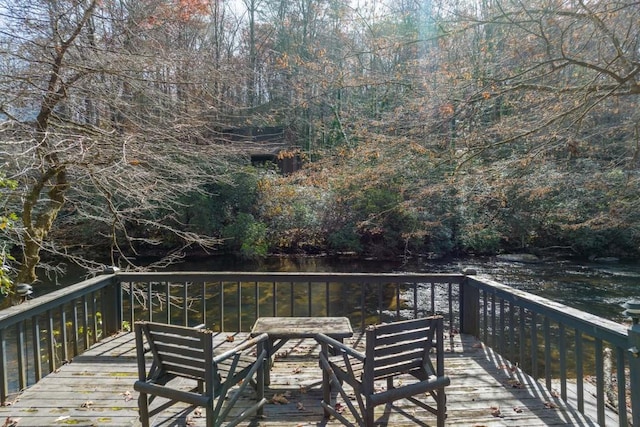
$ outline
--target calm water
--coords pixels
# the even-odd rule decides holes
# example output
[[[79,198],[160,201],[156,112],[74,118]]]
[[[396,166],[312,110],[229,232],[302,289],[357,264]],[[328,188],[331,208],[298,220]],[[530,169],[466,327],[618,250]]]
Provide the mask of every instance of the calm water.
[[[474,258],[456,259],[447,261],[413,260],[409,262],[398,262],[345,258],[285,258],[275,257],[259,262],[249,262],[227,257],[215,256],[182,263],[174,266],[174,270],[217,271],[292,271],[349,272],[416,272],[447,273],[460,272],[465,268],[473,268],[481,275],[516,288],[524,290],[609,319],[619,321],[623,320],[621,305],[631,299],[640,299],[640,263],[597,263],[556,260],[534,263],[503,262],[495,258]],[[37,286],[36,293],[43,293],[84,279],[84,272],[69,270],[65,277],[55,280],[43,278],[43,283]]]

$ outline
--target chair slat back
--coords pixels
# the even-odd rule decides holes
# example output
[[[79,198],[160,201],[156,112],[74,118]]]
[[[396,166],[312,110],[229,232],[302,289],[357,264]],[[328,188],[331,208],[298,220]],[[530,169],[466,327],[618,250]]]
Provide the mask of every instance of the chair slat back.
[[[185,327],[146,322],[137,322],[136,327],[141,329],[153,354],[156,363],[161,372],[203,381],[207,381],[207,372],[211,370],[211,364],[213,348],[212,343],[212,331],[204,329],[196,329]]]
[[[367,328],[366,335],[366,350],[365,377],[377,379],[423,369],[426,365],[430,350],[435,345],[434,334],[438,326],[438,318],[422,318],[385,324],[374,325]]]

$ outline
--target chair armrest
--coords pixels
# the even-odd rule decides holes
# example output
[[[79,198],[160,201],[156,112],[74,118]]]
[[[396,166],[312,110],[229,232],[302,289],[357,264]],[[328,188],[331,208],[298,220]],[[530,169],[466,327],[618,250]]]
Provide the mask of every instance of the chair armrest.
[[[322,344],[325,344],[331,347],[335,352],[336,355],[339,352],[344,352],[353,357],[363,361],[365,360],[365,355],[362,353],[324,334],[320,333],[315,335],[316,341]]]
[[[265,341],[269,338],[267,332],[257,336],[244,342],[237,346],[225,352],[215,356],[213,360],[214,363],[219,363],[241,352],[246,349],[256,345],[261,342]]]

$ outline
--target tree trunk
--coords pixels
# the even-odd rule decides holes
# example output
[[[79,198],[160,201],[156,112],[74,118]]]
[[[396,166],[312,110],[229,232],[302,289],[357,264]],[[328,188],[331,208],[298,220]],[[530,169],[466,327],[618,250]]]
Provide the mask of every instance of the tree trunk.
[[[57,169],[51,168],[41,175],[36,183],[30,190],[23,204],[23,212],[22,219],[25,227],[22,265],[17,276],[16,283],[32,283],[37,279],[36,268],[40,260],[40,251],[44,241],[51,229],[52,225],[64,203],[64,196],[68,186],[65,167],[58,167]],[[48,195],[48,199],[45,205],[38,208],[42,210],[35,215],[34,208],[39,200],[41,192],[47,184],[51,185]]]

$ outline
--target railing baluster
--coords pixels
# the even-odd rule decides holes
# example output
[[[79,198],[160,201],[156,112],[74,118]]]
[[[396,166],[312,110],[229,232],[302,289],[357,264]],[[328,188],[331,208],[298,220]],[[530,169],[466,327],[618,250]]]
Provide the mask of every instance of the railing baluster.
[[[565,331],[565,327],[564,323],[559,323],[558,336],[559,362],[561,389],[560,394],[563,401],[567,402],[567,362],[566,364],[567,356]]]
[[[190,282],[184,281],[183,283],[182,281],[183,288],[182,286],[183,292],[182,297],[183,303],[182,301],[183,306],[182,309],[183,325],[185,326],[189,326],[189,314],[188,310],[189,306],[189,290]]]
[[[220,324],[221,324],[220,328],[221,331],[225,331],[225,298],[224,281],[220,281],[219,284],[220,292],[219,290],[220,298]]]
[[[583,340],[581,331],[575,329],[575,348],[576,370],[576,386],[578,410],[580,413],[584,413],[584,380],[583,357]]]
[[[538,373],[538,347],[537,324],[537,316],[536,312],[531,312],[531,346],[532,350],[531,353],[532,355],[531,360],[532,366],[531,370],[533,378],[536,380],[539,378]]]
[[[509,347],[509,359],[513,365],[515,361],[515,330],[516,326],[515,321],[515,310],[513,302],[509,302],[509,329],[508,333]]]
[[[56,368],[56,349],[55,342],[56,344],[55,335],[55,327],[54,323],[53,314],[51,310],[47,310],[47,324],[48,332],[47,330],[48,342],[48,355],[49,369],[49,373],[54,372]]]
[[[237,290],[236,288],[237,298],[237,331],[240,332],[242,331],[242,282],[237,280],[236,284]]]
[[[498,332],[497,330],[496,315],[497,311],[496,306],[496,294],[491,294],[491,333],[492,341],[491,345],[493,348],[497,348],[497,336]]]
[[[207,282],[202,280],[201,285],[201,324],[205,325],[205,327],[210,327],[214,325],[208,325],[207,306]],[[258,301],[257,297],[255,301]]]
[[[616,369],[617,391],[617,404],[619,419],[619,425],[628,426],[627,417],[626,392],[627,388],[626,386],[625,363],[625,350],[618,348],[616,350]]]
[[[325,310],[326,316],[330,316],[330,289],[330,284],[327,280],[327,282],[325,282]]]
[[[448,301],[449,321],[449,325],[450,331],[452,331],[459,328],[455,326],[454,318],[453,299],[453,284],[450,282],[447,283],[448,291]]]
[[[295,316],[294,308],[295,306],[294,284],[293,282],[292,282],[290,282],[290,302],[289,300],[290,308],[290,315],[291,317]]]
[[[487,292],[483,290],[482,295],[483,312],[482,319],[482,325],[483,337],[482,339],[484,343],[488,342],[488,313]]]
[[[153,302],[152,304],[153,296],[153,285],[151,281],[149,281],[147,285],[147,299],[146,301],[147,307],[143,307],[143,311],[145,308],[148,312],[147,320],[149,321],[153,321],[154,320],[153,315]]]
[[[418,308],[418,291],[417,284],[416,282],[412,282],[413,300],[413,318],[417,318],[419,317]],[[361,293],[364,294],[364,292]]]
[[[378,319],[380,319],[383,311],[383,284],[378,282],[377,286],[378,302],[377,307],[377,311]]]
[[[16,324],[17,361],[18,362],[19,380],[19,387],[21,390],[27,387],[27,373],[26,352],[27,350],[25,342],[25,321],[21,321]],[[39,364],[39,356],[37,362],[34,358],[34,363]],[[34,342],[34,353],[35,351],[35,344],[36,340]]]
[[[5,330],[0,328],[0,405],[5,405],[8,397],[9,391],[7,371],[7,347],[5,339]]]
[[[39,324],[40,320],[39,316],[34,316],[31,320],[32,337],[33,349],[34,371],[34,378],[37,383],[42,377],[41,349],[40,332],[40,326]],[[24,361],[26,362],[26,357],[24,357]],[[23,347],[25,344],[23,342]],[[25,381],[25,386],[27,385]],[[26,376],[25,379],[26,382]]]
[[[504,299],[500,298],[499,308],[500,312],[499,317],[500,328],[498,332],[499,334],[499,350],[501,354],[505,355],[505,303]]]
[[[307,283],[307,316],[311,317],[312,315],[313,317],[312,302],[312,284],[309,280]]]
[[[75,298],[72,302],[72,324],[73,344],[73,348],[74,352],[73,353],[74,357],[78,355],[80,351],[79,346],[79,319],[78,308],[79,300]],[[133,321],[130,326],[133,328]]]
[[[526,326],[526,313],[525,308],[521,306],[519,310],[519,363],[523,370],[526,366],[524,362],[525,362],[526,338],[526,331],[525,333]]]
[[[595,339],[595,360],[596,382],[597,406],[597,422],[601,425],[605,425],[605,419],[604,414],[606,397],[605,396],[604,384],[603,343],[601,339]]]
[[[162,282],[158,285],[165,285],[159,289],[163,289],[164,296],[158,294],[158,306],[160,307],[162,306],[161,299],[165,299],[166,323],[173,324],[172,317],[171,291],[171,282],[169,280]],[[152,309],[153,305],[152,298],[152,294],[150,297],[150,308]]]
[[[96,292],[91,292],[92,323],[91,321],[92,329],[93,339],[91,343],[86,347],[88,348],[92,344],[98,341],[99,334],[98,327],[99,317],[97,309],[97,297]]]
[[[65,311],[66,304],[62,304],[60,307],[60,314],[59,312],[60,320],[60,338],[62,342],[62,355],[63,361],[69,361],[68,340],[68,335],[66,322],[67,316],[66,309]]]
[[[90,343],[89,338],[90,340],[89,333],[89,325],[88,306],[87,295],[85,294],[82,298],[82,307],[83,311],[82,324],[83,329],[84,346],[83,351],[89,348]]]
[[[260,291],[259,282],[255,280],[254,285],[255,305],[256,309],[255,310],[254,321],[261,316],[260,315],[260,294],[259,289]]]
[[[549,318],[545,316],[543,320],[544,350],[545,370],[545,382],[547,390],[552,391],[552,368],[551,351],[552,343],[550,331],[550,323]]]
[[[366,310],[366,291],[368,284],[366,283],[362,283],[361,286],[361,318],[361,327],[363,330],[365,326]]]
[[[430,304],[429,313],[433,315],[434,314],[436,314],[436,308],[435,287],[435,283],[432,282],[430,285]]]
[[[272,308],[273,316],[278,316],[277,292],[277,283],[274,281],[272,285]]]

